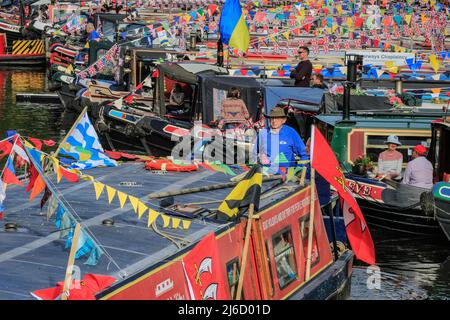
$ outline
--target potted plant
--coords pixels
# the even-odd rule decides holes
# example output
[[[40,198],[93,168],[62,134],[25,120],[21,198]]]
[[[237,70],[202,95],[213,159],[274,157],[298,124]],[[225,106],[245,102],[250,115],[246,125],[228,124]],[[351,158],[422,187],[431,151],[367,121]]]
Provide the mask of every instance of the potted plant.
[[[370,171],[374,166],[373,161],[368,156],[364,155],[359,155],[353,162],[352,171],[354,174],[361,175],[365,175],[369,169]]]

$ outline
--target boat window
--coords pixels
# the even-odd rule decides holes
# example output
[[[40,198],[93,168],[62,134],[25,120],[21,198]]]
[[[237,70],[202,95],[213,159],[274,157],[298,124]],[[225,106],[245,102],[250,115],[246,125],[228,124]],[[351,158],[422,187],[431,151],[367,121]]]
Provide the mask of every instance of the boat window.
[[[409,136],[405,135],[401,135],[397,134],[402,145],[396,149],[403,154],[403,165],[405,168],[412,154],[412,150],[416,145],[421,144],[426,142],[429,146],[431,142],[431,135],[426,135],[422,136],[414,135]],[[366,144],[365,153],[370,157],[372,161],[377,162],[380,153],[386,150],[386,146],[385,142],[388,136],[389,135],[374,135],[366,134]]]
[[[227,263],[226,266],[228,281],[230,289],[230,294],[232,300],[236,299],[238,283],[240,271],[238,256]],[[242,290],[242,296],[241,294],[242,299],[246,299],[244,297],[244,293]]]
[[[293,244],[292,233],[290,229],[287,229],[273,236],[272,241],[273,248],[276,267],[278,280],[280,289],[284,288],[290,283],[297,279],[297,269],[295,261],[294,247]]]
[[[308,214],[300,218],[300,232],[302,240],[303,250],[305,259],[305,263],[304,268],[306,274],[306,260],[308,252],[308,237],[309,231],[310,215]],[[318,264],[320,260],[320,257],[318,245],[316,232],[314,229],[313,233],[313,237],[312,239],[313,243],[311,253],[311,268]]]

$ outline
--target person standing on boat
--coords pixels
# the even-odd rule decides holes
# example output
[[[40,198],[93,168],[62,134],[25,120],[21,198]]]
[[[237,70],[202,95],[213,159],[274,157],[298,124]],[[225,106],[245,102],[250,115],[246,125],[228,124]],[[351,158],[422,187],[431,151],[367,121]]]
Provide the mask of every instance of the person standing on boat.
[[[260,131],[257,138],[256,147],[256,151],[259,161],[264,165],[270,166],[270,171],[280,172],[288,167],[293,167],[297,166],[297,156],[301,160],[307,160],[310,158],[307,154],[305,145],[298,133],[291,127],[285,124],[287,120],[287,116],[283,108],[277,106],[272,109],[269,115],[264,115],[269,118],[270,128],[265,128]]]
[[[297,66],[293,69],[291,69],[290,78],[295,78],[295,86],[304,87],[310,87],[310,80],[313,68],[312,69],[312,64],[309,59],[309,49],[304,46],[300,46],[298,52],[300,56],[300,61]]]
[[[388,149],[384,151],[379,155],[378,162],[378,169],[377,173],[379,176],[383,176],[388,179],[398,179],[401,177],[401,173],[403,160],[403,156],[400,152],[396,150],[398,146],[402,146],[397,136],[391,134],[384,143],[387,144]]]
[[[427,153],[427,149],[422,145],[416,145],[413,150],[413,154],[412,155],[413,159],[407,165],[404,175],[402,183],[418,187],[430,189],[433,187],[433,167],[430,161],[425,157]]]

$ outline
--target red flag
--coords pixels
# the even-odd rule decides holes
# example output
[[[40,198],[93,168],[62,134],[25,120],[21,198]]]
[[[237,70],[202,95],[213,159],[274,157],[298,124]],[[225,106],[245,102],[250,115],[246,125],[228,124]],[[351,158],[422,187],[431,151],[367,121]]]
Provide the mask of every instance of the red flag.
[[[68,300],[95,300],[95,294],[96,294],[109,287],[116,281],[115,277],[93,274],[86,274],[82,280],[72,280],[72,284],[70,287],[69,293]],[[35,297],[40,300],[54,300],[59,298],[62,293],[64,286],[64,282],[58,282],[56,286],[54,287],[38,290],[30,293]]]
[[[33,187],[36,180],[39,175],[38,171],[37,170],[34,165],[31,165],[29,168],[29,175],[30,173],[29,179],[29,183],[26,189],[26,192],[29,192]]]
[[[39,150],[41,150],[42,146],[42,142],[39,139],[28,137],[28,141],[29,140],[34,144],[36,149]]]
[[[225,281],[225,277],[223,277],[219,263],[218,249],[214,233],[212,232],[201,240],[183,259],[183,265],[187,282],[192,300],[223,300],[230,299],[228,291],[226,290]]]
[[[346,226],[347,237],[355,254],[356,258],[369,264],[375,264],[375,251],[373,241],[360,208],[346,184],[346,179],[332,150],[325,139],[317,128],[314,125],[312,129],[311,148],[311,166],[326,180],[334,187],[344,202],[344,219]]]
[[[77,182],[79,181],[78,176],[76,173],[71,172],[67,170],[61,166],[59,168],[60,173],[70,182]]]
[[[13,146],[11,142],[9,140],[5,140],[0,142],[0,151],[2,151],[2,153],[0,155],[0,159],[2,159],[5,155],[9,155],[11,151]]]
[[[47,146],[53,146],[57,143],[55,141],[51,140],[43,140],[44,144]]]

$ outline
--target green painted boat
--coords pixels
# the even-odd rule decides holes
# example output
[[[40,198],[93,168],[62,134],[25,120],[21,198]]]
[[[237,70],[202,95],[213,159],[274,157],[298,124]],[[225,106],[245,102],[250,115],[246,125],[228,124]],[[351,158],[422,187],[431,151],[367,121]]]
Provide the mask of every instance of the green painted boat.
[[[399,181],[389,180],[378,180],[373,172],[355,173],[353,169],[354,162],[358,156],[364,155],[368,157],[376,164],[380,153],[386,149],[385,141],[389,135],[397,135],[403,145],[397,148],[403,155],[403,169],[405,168],[415,145],[420,144],[433,145],[432,122],[442,117],[443,113],[420,113],[412,114],[389,112],[391,113],[363,114],[352,115],[350,121],[342,121],[342,114],[323,114],[315,117],[316,124],[329,142],[346,173],[348,185],[355,195],[369,225],[373,227],[387,229],[403,233],[442,237],[442,233],[434,215],[433,197],[430,190],[409,185],[403,184]],[[433,148],[428,156],[432,163],[436,163],[432,156]]]

